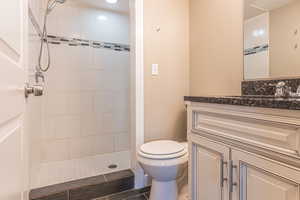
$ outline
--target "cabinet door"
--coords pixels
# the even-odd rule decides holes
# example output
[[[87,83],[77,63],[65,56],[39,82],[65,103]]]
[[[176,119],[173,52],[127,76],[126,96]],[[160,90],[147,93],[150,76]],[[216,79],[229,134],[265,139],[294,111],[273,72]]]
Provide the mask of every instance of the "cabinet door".
[[[232,158],[233,166],[230,171],[232,171],[232,183],[230,180],[230,191],[232,188],[232,200],[300,200],[300,186],[299,188],[300,180],[300,169],[294,168],[285,164],[251,154],[238,151],[232,149]]]
[[[190,184],[190,195],[192,200],[229,200],[228,183],[227,179],[228,175],[229,148],[196,135],[191,134],[189,138],[190,158],[189,172],[190,176],[189,178]]]

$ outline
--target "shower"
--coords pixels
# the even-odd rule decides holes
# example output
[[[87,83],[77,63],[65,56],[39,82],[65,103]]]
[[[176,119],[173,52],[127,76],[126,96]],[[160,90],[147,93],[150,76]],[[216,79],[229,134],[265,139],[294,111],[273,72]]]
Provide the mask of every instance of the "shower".
[[[30,49],[29,60],[29,89],[33,96],[42,96],[37,89],[44,91],[44,95],[31,103],[29,131],[32,142],[30,146],[30,189],[37,189],[98,176],[131,169],[131,160],[132,154],[130,117],[131,113],[131,72],[130,19],[129,0],[121,0],[111,11],[105,8],[112,6],[104,0],[31,0],[33,10],[28,12],[30,18],[28,40]],[[99,16],[105,16],[106,20],[99,19]]]
[[[48,39],[47,38],[48,35],[47,30],[47,22],[48,16],[53,9],[59,4],[62,4],[66,2],[66,0],[48,0],[47,5],[47,7],[44,16],[44,24],[42,33],[41,37],[40,52],[39,50],[38,64],[36,68],[36,73],[35,75],[36,83],[40,83],[39,82],[40,77],[44,83],[44,77],[43,72],[47,72],[49,69],[51,65],[51,57]],[[44,68],[42,65],[42,58],[44,50],[44,41],[46,44],[46,49],[48,58]]]

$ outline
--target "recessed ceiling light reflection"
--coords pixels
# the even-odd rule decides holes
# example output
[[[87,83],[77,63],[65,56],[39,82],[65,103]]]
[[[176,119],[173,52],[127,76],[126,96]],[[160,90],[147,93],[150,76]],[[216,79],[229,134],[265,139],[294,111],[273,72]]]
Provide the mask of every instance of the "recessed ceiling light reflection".
[[[105,17],[107,16],[101,15],[97,17],[99,19],[97,20],[105,21],[109,18]]]
[[[254,38],[255,37],[259,37],[265,35],[265,30],[261,29],[257,30],[254,30],[253,33]]]

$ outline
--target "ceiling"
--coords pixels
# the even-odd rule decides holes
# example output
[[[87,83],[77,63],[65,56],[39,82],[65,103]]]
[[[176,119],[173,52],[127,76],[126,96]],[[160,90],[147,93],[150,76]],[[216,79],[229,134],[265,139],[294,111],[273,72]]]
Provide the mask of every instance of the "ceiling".
[[[128,14],[129,12],[129,0],[117,0],[119,1],[115,4],[111,4],[106,2],[106,0],[68,0],[69,3],[73,3],[82,5],[83,6],[91,7],[100,9],[104,9],[116,12],[124,13]]]
[[[265,12],[266,12],[279,8],[288,4],[295,1],[300,1],[298,0],[245,0],[245,19],[248,19],[259,15]]]

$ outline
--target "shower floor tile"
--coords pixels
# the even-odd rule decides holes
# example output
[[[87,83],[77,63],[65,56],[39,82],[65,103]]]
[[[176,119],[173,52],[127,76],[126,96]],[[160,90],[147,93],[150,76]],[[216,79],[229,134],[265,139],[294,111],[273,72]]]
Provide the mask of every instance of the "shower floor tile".
[[[47,163],[43,163],[38,166],[31,174],[31,189],[38,188],[70,181],[100,175],[118,171],[123,170],[130,169],[130,151],[125,151],[123,152],[118,152],[110,154],[99,155],[78,159],[62,161]],[[111,169],[107,167],[112,164],[116,164],[118,168]]]

